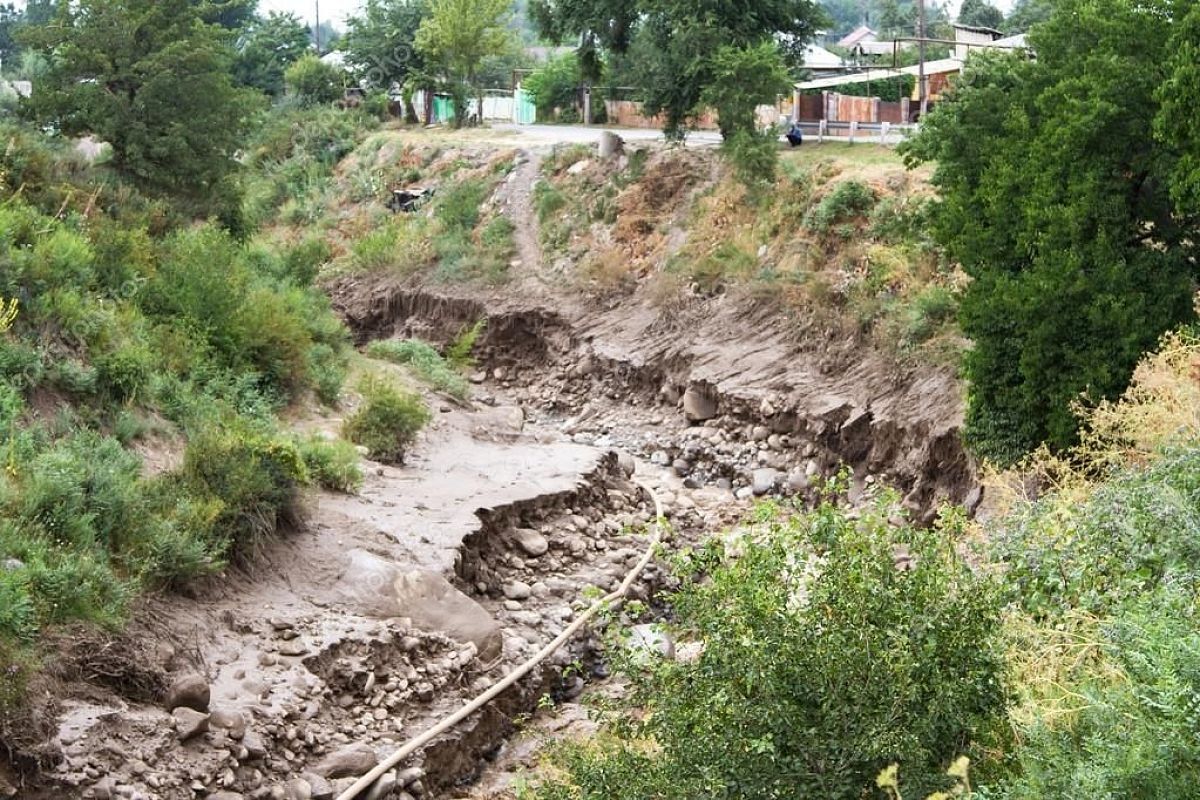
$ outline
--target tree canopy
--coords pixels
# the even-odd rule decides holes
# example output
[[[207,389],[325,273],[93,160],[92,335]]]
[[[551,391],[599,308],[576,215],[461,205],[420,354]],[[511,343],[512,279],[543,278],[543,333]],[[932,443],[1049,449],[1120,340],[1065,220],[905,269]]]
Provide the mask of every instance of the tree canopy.
[[[394,85],[403,85],[410,74],[424,69],[424,59],[415,46],[417,32],[428,13],[427,0],[368,0],[361,13],[348,19],[346,32],[340,44],[351,72],[365,85],[385,90]]]
[[[749,53],[765,42],[775,42],[785,63],[797,68],[802,62],[804,48],[827,20],[819,5],[812,0],[768,0],[756,3],[750,13],[743,3],[721,0],[538,0],[531,9],[544,35],[559,42],[578,36],[581,64],[585,77],[598,76],[599,51],[636,55],[635,69],[641,78],[639,85],[648,114],[664,113],[668,134],[680,137],[689,118],[698,112],[706,89],[712,86],[717,75],[717,54],[727,47]]]
[[[457,125],[466,120],[468,90],[474,90],[482,106],[482,88],[479,80],[480,68],[485,59],[502,53],[509,49],[513,40],[513,33],[507,25],[507,15],[511,7],[509,0],[429,0],[429,14],[421,22],[415,42],[418,51],[434,66],[441,70],[445,87],[454,98]]]
[[[907,158],[936,162],[934,181],[943,195],[932,222],[938,239],[973,279],[962,303],[962,327],[974,343],[964,365],[970,384],[966,425],[967,440],[983,455],[1007,463],[1044,441],[1061,448],[1077,436],[1076,402],[1112,398],[1125,389],[1136,361],[1165,331],[1194,316],[1192,298],[1197,238],[1194,172],[1198,128],[1190,112],[1200,100],[1195,57],[1196,9],[1182,19],[1177,14],[1193,4],[1160,0],[1134,5],[1121,0],[1059,0],[1050,19],[1031,33],[1036,62],[1013,55],[973,58],[953,95],[930,114],[918,135],[905,148]]]
[[[985,27],[999,30],[1003,28],[1005,20],[1002,12],[985,0],[963,0],[959,12],[957,21],[961,24],[979,27]]]
[[[294,14],[271,12],[265,17],[258,17],[250,22],[239,37],[237,52],[234,68],[236,78],[242,85],[254,87],[271,96],[280,96],[284,89],[284,71],[310,49],[310,36],[308,26]]]
[[[236,165],[234,158],[257,102],[255,92],[233,85],[230,35],[217,25],[205,22],[197,5],[187,0],[84,0],[67,8],[57,24],[29,30],[28,42],[46,52],[51,66],[36,84],[29,106],[32,115],[70,135],[90,134],[112,145],[112,165],[142,186],[200,198],[211,198]]]

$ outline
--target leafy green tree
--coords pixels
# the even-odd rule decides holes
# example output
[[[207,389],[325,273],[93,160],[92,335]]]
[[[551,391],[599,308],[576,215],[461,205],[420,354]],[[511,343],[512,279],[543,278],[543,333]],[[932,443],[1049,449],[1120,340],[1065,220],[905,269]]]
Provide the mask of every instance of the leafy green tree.
[[[238,51],[234,66],[235,76],[242,85],[253,87],[273,97],[281,96],[284,91],[284,71],[310,49],[308,26],[293,14],[270,13],[265,17],[260,17],[251,22],[243,32],[238,43]]]
[[[422,21],[416,36],[416,47],[432,66],[440,67],[446,88],[455,102],[456,125],[461,126],[468,116],[468,100],[473,90],[482,113],[482,86],[479,80],[480,65],[486,57],[502,54],[511,47],[513,36],[506,19],[511,6],[510,0],[429,0],[429,14]]]
[[[999,9],[984,0],[963,0],[958,16],[958,23],[965,25],[990,28],[998,30],[1004,26],[1004,15]]]
[[[219,26],[229,30],[239,30],[251,24],[255,16],[258,0],[193,0],[205,22]]]
[[[532,0],[529,6],[529,14],[544,37],[556,43],[574,39],[578,42],[578,55],[583,77],[594,84],[600,80],[604,70],[603,53],[624,53],[632,46],[640,11],[639,0]]]
[[[1178,198],[1180,149],[1156,142],[1152,123],[1170,89],[1159,90],[1170,70],[1175,2],[1159,0],[1135,7],[1121,0],[1060,0],[1051,19],[1030,34],[1037,61],[1012,56],[974,56],[952,97],[940,104],[903,151],[911,161],[935,161],[934,181],[943,196],[932,219],[935,236],[973,279],[963,298],[960,322],[974,344],[964,363],[969,385],[966,437],[979,454],[1008,463],[1044,441],[1059,448],[1074,442],[1079,424],[1073,406],[1083,396],[1093,401],[1116,396],[1125,388],[1136,362],[1164,331],[1194,317],[1192,299],[1197,237],[1194,220],[1175,212],[1168,191],[1174,177]]]
[[[340,45],[352,73],[363,85],[387,91],[396,86],[403,86],[411,74],[425,69],[424,58],[415,46],[416,34],[428,12],[427,0],[369,0],[360,14],[347,19],[347,31]]]
[[[827,19],[815,0],[767,0],[755,4],[751,14],[742,4],[723,0],[539,0],[533,8],[542,31],[557,41],[573,35],[580,36],[580,55],[585,77],[590,77],[594,51],[607,50],[617,54],[637,52],[633,69],[641,78],[638,85],[648,114],[665,113],[667,134],[675,138],[682,137],[687,121],[701,109],[703,92],[716,80],[716,54],[725,47],[747,50],[769,41],[777,42],[790,68],[802,65],[804,48]]]
[[[1179,156],[1171,175],[1171,191],[1181,213],[1194,221],[1200,213],[1200,122],[1195,111],[1200,103],[1200,4],[1193,4],[1187,14],[1173,26],[1171,36],[1166,49],[1169,54],[1166,80],[1159,85],[1155,96],[1160,104],[1155,123],[1155,131],[1157,138]]]
[[[290,66],[285,73],[285,82],[289,93],[303,106],[327,105],[343,98],[345,90],[345,73],[340,69],[323,61],[310,51]]]
[[[575,106],[578,96],[578,90],[583,79],[578,56],[574,52],[550,59],[551,60],[527,77],[522,83],[523,88],[530,94],[536,107],[539,120],[552,121],[556,110]]]
[[[256,93],[234,86],[229,35],[219,27],[204,22],[196,5],[186,0],[82,0],[65,9],[54,25],[26,29],[28,43],[49,55],[50,67],[35,85],[29,108],[36,117],[70,135],[90,134],[112,145],[112,165],[142,186],[210,202],[216,197],[229,201],[225,180],[237,167],[234,157],[258,103]]]

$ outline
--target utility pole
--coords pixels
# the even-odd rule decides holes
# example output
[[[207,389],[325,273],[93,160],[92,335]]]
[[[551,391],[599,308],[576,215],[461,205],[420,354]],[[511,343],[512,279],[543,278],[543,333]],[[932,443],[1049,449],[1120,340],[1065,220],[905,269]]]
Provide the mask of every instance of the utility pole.
[[[919,119],[923,121],[927,108],[927,83],[925,71],[926,51],[926,5],[925,0],[918,0],[919,6],[918,32],[919,42],[919,69],[918,73],[919,89]]]
[[[321,34],[319,0],[315,0],[315,20],[314,31],[315,45],[317,56],[321,57]],[[923,3],[922,5],[922,16],[923,12]]]

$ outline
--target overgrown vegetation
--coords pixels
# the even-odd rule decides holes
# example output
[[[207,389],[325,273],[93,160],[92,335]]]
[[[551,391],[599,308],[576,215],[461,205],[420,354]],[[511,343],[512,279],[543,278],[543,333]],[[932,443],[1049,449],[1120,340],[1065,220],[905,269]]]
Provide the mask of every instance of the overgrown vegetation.
[[[50,626],[80,622],[118,626],[137,594],[220,572],[230,562],[252,556],[270,535],[293,522],[298,494],[310,483],[350,490],[359,481],[353,450],[331,443],[297,442],[277,428],[276,412],[314,396],[336,403],[350,350],[345,331],[312,279],[329,253],[320,241],[305,238],[293,244],[243,241],[212,223],[193,223],[184,207],[145,198],[135,189],[78,163],[62,145],[30,130],[5,124],[0,169],[6,201],[0,209],[0,291],[9,325],[0,335],[0,483],[0,696],[0,737],[7,736],[8,712],[19,703],[25,674],[37,664],[36,644]]]
[[[956,321],[962,274],[945,260],[930,234],[932,199],[920,180],[908,175],[891,152],[862,147],[847,156],[788,154],[779,173],[768,185],[760,180],[771,171],[766,165],[758,169],[760,188],[754,189],[732,169],[703,191],[691,193],[707,179],[707,164],[689,155],[657,155],[649,159],[644,151],[632,152],[625,170],[614,174],[599,168],[572,175],[570,166],[591,156],[587,148],[563,148],[544,164],[546,179],[535,188],[534,203],[540,220],[543,245],[549,258],[565,257],[578,264],[577,275],[585,290],[606,293],[631,291],[649,282],[658,301],[667,306],[688,295],[710,297],[726,293],[777,305],[783,311],[798,309],[853,336],[868,337],[887,351],[956,366],[962,349]],[[681,229],[688,231],[680,245],[670,232]]]
[[[884,496],[855,520],[832,499],[807,515],[760,508],[760,523],[684,557],[677,568],[689,579],[688,588],[671,598],[677,637],[703,645],[699,656],[690,660],[668,660],[629,650],[617,657],[633,685],[627,701],[636,714],[618,716],[598,743],[567,747],[564,764],[569,777],[542,787],[539,797],[601,799],[690,798],[711,796],[861,798],[883,768],[898,762],[915,797],[952,785],[944,770],[955,754],[980,753],[1002,741],[1006,699],[1000,628],[1000,601],[995,582],[972,571],[954,550],[963,519],[949,516],[936,531],[893,525],[896,497]]]

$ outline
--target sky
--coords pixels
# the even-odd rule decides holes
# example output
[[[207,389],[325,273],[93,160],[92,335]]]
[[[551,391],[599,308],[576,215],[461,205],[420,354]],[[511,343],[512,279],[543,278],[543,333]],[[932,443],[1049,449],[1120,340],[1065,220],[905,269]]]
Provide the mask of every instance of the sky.
[[[286,12],[292,12],[311,23],[314,19],[316,7],[316,0],[259,0],[259,9],[263,12],[275,11]],[[363,0],[319,0],[321,18],[331,20],[339,28],[343,28],[346,17],[351,16],[361,8]]]

